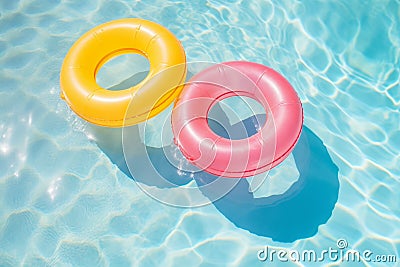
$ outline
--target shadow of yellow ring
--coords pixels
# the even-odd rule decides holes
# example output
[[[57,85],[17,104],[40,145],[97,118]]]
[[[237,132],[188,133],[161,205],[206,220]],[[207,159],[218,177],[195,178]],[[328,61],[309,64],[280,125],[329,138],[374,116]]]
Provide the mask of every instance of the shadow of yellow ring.
[[[144,121],[158,114],[170,105],[179,94],[182,89],[181,85],[186,79],[186,58],[184,50],[180,42],[169,30],[158,24],[145,20],[134,18],[129,18],[112,21],[98,26],[85,33],[76,41],[67,54],[62,65],[60,76],[61,97],[65,100],[73,111],[82,118],[94,124],[109,127],[119,127],[133,125]],[[150,69],[146,78],[138,84],[130,88],[117,91],[108,90],[98,85],[96,81],[96,75],[102,65],[112,58],[126,53],[136,53],[148,58],[150,65]],[[136,95],[140,95],[138,105],[143,106],[135,109],[135,114],[126,115],[127,108]],[[151,80],[151,86],[145,86],[143,91],[139,89]],[[167,71],[163,74],[167,68],[174,71]],[[152,78],[157,75],[156,80]]]

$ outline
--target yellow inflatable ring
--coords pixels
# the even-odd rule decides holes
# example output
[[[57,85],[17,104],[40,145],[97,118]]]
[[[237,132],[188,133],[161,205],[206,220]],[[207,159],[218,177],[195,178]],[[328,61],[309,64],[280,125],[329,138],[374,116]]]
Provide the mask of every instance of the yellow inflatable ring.
[[[169,106],[179,94],[186,76],[186,58],[184,50],[181,44],[171,32],[162,26],[150,21],[133,18],[112,21],[98,26],[89,31],[79,38],[66,55],[61,70],[60,78],[61,96],[68,104],[72,110],[85,120],[98,125],[112,127],[117,127],[133,125],[144,121],[156,115]],[[102,65],[112,58],[125,53],[136,53],[148,58],[150,65],[150,70],[146,78],[137,85],[127,89],[116,91],[107,90],[96,83],[96,75]],[[135,109],[135,114],[126,114],[127,108],[132,100],[141,107]],[[137,94],[140,88],[144,89]]]

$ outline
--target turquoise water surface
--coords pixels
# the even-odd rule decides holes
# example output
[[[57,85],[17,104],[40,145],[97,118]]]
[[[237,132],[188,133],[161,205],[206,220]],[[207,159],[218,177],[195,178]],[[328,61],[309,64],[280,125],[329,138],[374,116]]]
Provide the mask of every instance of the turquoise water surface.
[[[357,1],[215,1],[140,1],[16,0],[0,1],[0,266],[278,266],[310,266],[309,262],[260,261],[257,256],[267,245],[270,249],[292,251],[338,249],[338,240],[347,243],[346,249],[361,251],[369,250],[375,255],[395,255],[398,263],[324,261],[325,266],[396,266],[400,261],[400,81],[400,2],[395,0]],[[317,158],[331,160],[337,171],[338,188],[336,205],[327,211],[329,215],[317,225],[316,232],[294,240],[282,239],[270,233],[259,234],[245,222],[229,214],[229,203],[191,208],[178,208],[163,204],[150,197],[126,174],[94,137],[88,134],[89,125],[75,115],[60,98],[59,74],[62,62],[71,45],[85,32],[97,25],[111,20],[126,17],[139,17],[160,23],[172,31],[183,44],[189,61],[204,61],[221,62],[235,60],[253,61],[269,66],[283,74],[295,88],[303,104],[305,132],[326,152],[323,156],[312,154]],[[266,185],[253,193],[256,198],[282,193],[300,176],[295,164],[303,156],[298,152],[275,169]],[[291,223],[304,223],[307,212]],[[105,72],[104,80],[115,78],[115,74]],[[320,202],[315,201],[310,210],[318,210]],[[268,214],[263,214],[262,220],[269,221]],[[153,135],[143,137],[151,143]],[[126,79],[121,73],[116,79]]]

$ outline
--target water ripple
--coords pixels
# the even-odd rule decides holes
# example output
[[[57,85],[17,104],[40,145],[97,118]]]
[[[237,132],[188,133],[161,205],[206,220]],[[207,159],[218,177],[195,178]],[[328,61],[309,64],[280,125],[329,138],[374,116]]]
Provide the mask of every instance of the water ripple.
[[[334,246],[337,239],[344,236],[353,249],[369,249],[377,253],[398,253],[400,206],[398,199],[400,188],[400,111],[400,23],[399,19],[400,3],[396,1],[220,1],[140,1],[106,0],[86,1],[15,0],[0,2],[0,111],[0,266],[74,265],[197,266],[205,265],[256,266],[261,264],[257,259],[257,251],[266,245],[291,249],[313,248],[322,250]],[[59,97],[59,71],[63,59],[73,42],[86,31],[98,24],[123,17],[140,17],[158,22],[169,28],[182,42],[189,60],[225,61],[242,59],[262,63],[279,71],[293,84],[303,103],[306,125],[321,138],[339,169],[340,189],[338,203],[329,221],[321,226],[315,237],[290,243],[278,243],[237,228],[212,206],[195,209],[178,209],[162,205],[143,194],[134,183],[117,168],[97,146],[94,139],[84,134],[88,125],[76,116]]]

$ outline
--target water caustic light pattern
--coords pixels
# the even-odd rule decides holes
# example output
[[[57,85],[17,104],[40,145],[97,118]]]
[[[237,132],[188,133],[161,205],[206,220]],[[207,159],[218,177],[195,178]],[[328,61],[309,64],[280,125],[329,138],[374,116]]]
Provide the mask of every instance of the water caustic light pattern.
[[[400,189],[400,111],[399,59],[400,49],[399,1],[224,1],[122,1],[0,1],[0,266],[44,266],[48,265],[97,266],[264,266],[268,263],[257,260],[257,252],[266,246],[294,250],[313,249],[319,251],[335,246],[337,240],[345,236],[350,248],[360,250],[368,249],[377,254],[395,254],[399,259]],[[109,21],[127,17],[135,17],[153,21],[169,29],[182,43],[188,60],[220,62],[243,60],[261,63],[279,72],[292,84],[302,101],[304,112],[304,124],[320,141],[315,143],[324,147],[337,168],[339,187],[336,204],[329,217],[306,238],[300,237],[286,243],[273,241],[274,237],[259,233],[240,217],[229,213],[229,203],[222,202],[197,208],[180,209],[161,204],[144,194],[139,188],[98,145],[100,141],[86,131],[90,126],[75,115],[60,98],[59,74],[63,60],[72,44],[84,33],[96,26]],[[302,173],[303,166],[295,166],[299,158],[295,153],[294,160],[286,160],[269,174],[269,187],[253,192],[251,200],[283,192],[278,190],[282,180],[294,173]],[[156,144],[160,134],[155,130],[146,132],[145,141]],[[302,264],[289,262],[286,266],[298,266]],[[355,266],[344,261],[340,266]],[[294,186],[299,176],[291,181]]]

